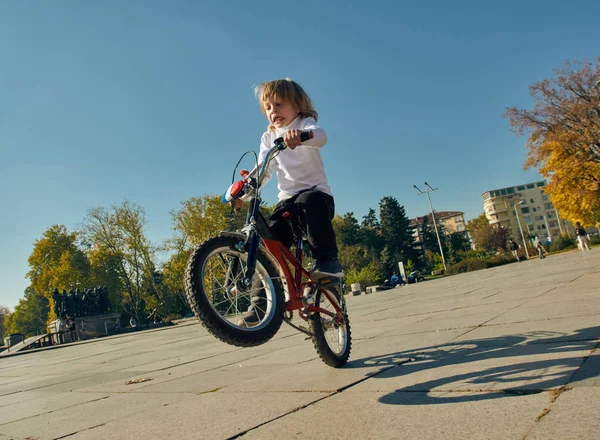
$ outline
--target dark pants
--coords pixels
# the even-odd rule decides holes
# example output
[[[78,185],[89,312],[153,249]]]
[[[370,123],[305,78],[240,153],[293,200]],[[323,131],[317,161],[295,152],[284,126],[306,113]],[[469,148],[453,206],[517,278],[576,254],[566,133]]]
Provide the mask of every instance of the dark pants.
[[[277,204],[273,214],[269,219],[269,225],[276,238],[289,248],[294,244],[294,236],[291,228],[287,220],[282,220],[283,212],[292,212],[294,220],[304,232],[311,246],[312,254],[316,260],[331,260],[338,257],[338,250],[331,220],[334,218],[335,208],[333,197],[320,191],[312,190],[307,190]]]

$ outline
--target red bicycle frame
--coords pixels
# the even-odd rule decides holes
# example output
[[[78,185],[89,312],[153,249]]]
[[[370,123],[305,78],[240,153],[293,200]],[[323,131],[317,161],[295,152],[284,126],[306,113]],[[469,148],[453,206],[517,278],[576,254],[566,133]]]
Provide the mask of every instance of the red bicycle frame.
[[[278,262],[285,276],[289,292],[289,300],[286,304],[286,311],[291,313],[295,310],[299,310],[299,316],[306,321],[309,316],[302,311],[315,312],[335,318],[336,322],[343,323],[343,313],[337,299],[335,299],[327,289],[323,289],[323,292],[335,309],[335,313],[328,310],[310,305],[306,305],[303,300],[303,292],[306,287],[313,287],[318,283],[310,278],[310,273],[302,267],[302,253],[301,240],[298,240],[295,252],[295,257],[281,242],[276,240],[263,238],[262,240],[266,248],[274,257]],[[305,283],[301,282],[304,275],[308,279]],[[289,265],[293,265],[294,271],[293,275]]]

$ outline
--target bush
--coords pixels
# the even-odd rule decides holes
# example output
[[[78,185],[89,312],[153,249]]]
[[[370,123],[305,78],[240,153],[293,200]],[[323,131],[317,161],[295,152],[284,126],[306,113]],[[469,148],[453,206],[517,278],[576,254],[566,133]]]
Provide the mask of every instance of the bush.
[[[553,252],[561,251],[561,250],[577,246],[575,240],[564,236],[559,236],[557,239],[550,244],[550,251]]]
[[[348,286],[355,283],[359,283],[363,286],[378,285],[383,281],[384,275],[383,275],[381,266],[378,262],[374,262],[367,265],[360,270],[352,269],[345,274],[345,282]]]
[[[469,250],[467,251],[458,251],[456,254],[458,260],[460,261],[470,259],[481,259],[488,258],[490,255],[488,251],[486,250]]]
[[[512,256],[504,255],[500,255],[494,257],[485,259],[479,258],[475,258],[465,259],[458,263],[449,267],[445,274],[455,274],[462,273],[494,267],[514,262],[516,261]]]

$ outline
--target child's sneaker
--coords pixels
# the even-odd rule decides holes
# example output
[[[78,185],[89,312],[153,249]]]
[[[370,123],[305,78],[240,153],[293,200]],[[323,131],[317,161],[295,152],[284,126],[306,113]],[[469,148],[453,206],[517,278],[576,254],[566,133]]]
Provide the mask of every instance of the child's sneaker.
[[[332,277],[341,278],[344,276],[343,269],[339,260],[340,259],[335,259],[331,260],[325,260],[317,261],[311,273],[311,278],[314,280],[318,280],[328,276]]]

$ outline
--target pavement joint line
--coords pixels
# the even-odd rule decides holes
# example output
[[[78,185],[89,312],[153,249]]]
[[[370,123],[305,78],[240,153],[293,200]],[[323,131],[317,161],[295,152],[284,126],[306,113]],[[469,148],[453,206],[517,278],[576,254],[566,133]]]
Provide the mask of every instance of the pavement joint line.
[[[49,414],[67,409],[81,405],[83,403],[79,403],[75,404],[53,410],[48,411],[43,413],[42,414]],[[38,417],[40,414],[36,414],[34,415],[15,420],[5,423],[0,423],[0,426],[29,419],[32,418]],[[107,399],[111,396],[103,396],[103,397],[84,402],[82,402],[86,404],[90,403]]]
[[[525,440],[529,435],[537,424],[541,422],[543,418],[547,416],[551,411],[554,403],[563,393],[572,389],[565,385],[557,389],[553,389],[547,390],[549,393],[549,403],[542,411],[534,420],[531,426],[525,434],[521,438],[521,440]]]
[[[183,365],[187,365],[191,363],[197,362],[232,353],[234,353],[243,350],[241,349],[234,349],[223,353],[219,353],[196,359],[176,364],[168,367],[164,367],[152,370],[147,371],[146,373],[152,373],[178,367]],[[132,367],[125,367],[123,368],[112,371],[119,372],[127,370]],[[165,360],[170,358],[166,358]]]
[[[428,315],[461,310],[480,307],[483,305],[479,304],[477,305],[469,306],[465,306],[443,309],[436,310],[428,312],[422,313],[417,313],[406,315],[399,317],[398,316],[373,320],[369,322],[378,322],[395,319],[393,320],[418,316],[424,316]],[[496,302],[486,303],[485,306],[500,304],[508,302],[509,301],[498,301]],[[431,317],[430,315],[425,319],[430,319]],[[389,309],[384,309],[381,311],[386,311]],[[362,315],[361,317],[368,316],[366,315]],[[531,299],[537,298],[536,296]]]
[[[564,387],[566,387],[571,383],[573,378],[577,374],[592,355],[598,348],[600,345],[600,341],[597,341],[595,345],[589,352],[587,356],[583,357],[583,360],[581,364],[578,369],[574,371],[566,382]]]
[[[208,357],[179,364],[169,367],[165,367],[143,373],[145,374],[150,374],[158,371],[162,371],[179,366],[208,359],[226,354],[243,351],[241,347],[240,349],[236,349],[223,353],[216,354]],[[219,368],[226,367],[237,364],[241,361],[236,361],[217,367],[211,368],[186,375],[169,379],[159,383],[166,383],[170,381],[194,375],[195,374],[202,373],[215,370]],[[68,380],[51,384],[32,388],[25,390],[20,390],[1,395],[0,397],[15,394],[26,391],[31,391],[47,387],[66,383],[71,381],[74,379],[70,378]],[[256,354],[258,355],[244,359],[242,362],[250,360],[263,355],[264,354]],[[84,379],[87,377],[91,377],[95,375],[95,372],[89,375],[80,377],[74,380]],[[149,384],[137,387],[135,388],[137,389],[146,387],[154,384],[149,383]],[[122,369],[111,371],[116,372],[127,370],[130,367],[126,367]],[[283,347],[275,351],[283,350],[289,347]],[[123,392],[127,394],[132,392]],[[317,358],[315,357],[314,359],[310,359],[311,361]],[[78,391],[81,392],[88,392],[86,391]],[[135,374],[131,375],[135,377]]]
[[[195,374],[204,373],[216,370],[238,364],[251,360],[264,355],[264,353],[260,353],[250,357],[243,360],[234,361],[227,364],[221,365],[203,370],[165,380],[161,382],[151,383],[145,381],[146,385],[142,385],[135,388],[135,390],[122,392],[131,394],[136,390],[157,384],[162,384],[167,383],[174,380],[178,380],[187,377],[195,375]],[[160,369],[148,371],[142,374],[147,375],[159,371],[163,371],[171,368],[175,368],[180,365],[186,365],[184,364],[180,364],[170,367],[165,367]],[[230,351],[231,352],[223,353],[224,354],[236,352],[241,351],[245,349],[241,348]],[[270,353],[273,353],[290,347],[283,347]],[[209,358],[216,357],[223,354],[215,354],[217,355],[210,356]],[[189,363],[199,361],[197,360],[188,362]],[[117,371],[121,371],[126,370],[126,368],[122,370],[114,370]],[[310,361],[318,358],[314,357],[316,358],[310,359]],[[133,377],[136,374],[132,374]],[[97,392],[96,390],[91,392]],[[88,392],[86,391],[80,391],[83,392]]]
[[[482,298],[485,299],[492,297],[501,293],[502,293],[502,290],[499,290],[499,291],[484,297]]]
[[[459,330],[465,328],[470,328],[473,330],[480,328],[486,327],[486,328],[498,326],[503,326],[511,324],[517,324],[534,322],[538,322],[569,319],[592,316],[596,316],[598,313],[591,313],[587,314],[584,314],[572,316],[565,316],[531,320],[513,321],[506,323],[500,323],[488,324],[490,320],[478,325],[474,325],[462,327],[453,327],[441,329],[403,333],[397,333],[396,336],[407,336],[424,334],[448,331]],[[397,332],[397,329],[393,329],[382,333],[379,333],[373,336],[365,337],[353,337],[353,341],[365,341],[375,339],[381,336],[387,335],[390,333]],[[492,321],[503,314],[491,319]],[[399,319],[397,318],[389,318],[392,319]]]
[[[378,376],[386,371],[401,365],[412,361],[410,358],[401,362],[393,363],[392,365],[382,368],[377,372],[360,379],[338,389],[334,392],[330,394],[298,407],[278,416],[245,430],[233,436],[227,438],[227,440],[233,440],[243,436],[249,432],[282,418],[306,408],[321,401],[329,398],[341,393],[346,390],[374,377]]]
[[[472,290],[468,291],[464,293],[461,294],[463,295],[467,295],[467,294],[475,292],[482,289],[484,287],[478,287],[480,288],[476,288]]]
[[[587,272],[585,272],[571,280],[567,283],[566,284],[572,283],[573,282],[581,278],[586,275]]]
[[[558,288],[558,286],[554,286],[550,288],[550,289],[535,296],[527,299],[523,302],[515,306],[504,311],[498,315],[485,321],[482,323],[460,335],[459,335],[449,341],[452,341],[465,335],[485,325],[489,322],[494,320],[534,300]]]
[[[580,371],[583,366],[589,359],[593,353],[597,350],[598,346],[600,346],[600,342],[597,342],[595,346],[591,349],[588,355],[584,357],[582,362],[580,366],[574,371],[564,385],[558,389],[554,389],[550,390],[550,401],[549,403],[536,418],[532,426],[521,438],[521,440],[525,440],[529,435],[535,426],[545,418],[551,411],[553,406],[556,401],[563,393],[571,390],[573,388],[568,386],[572,381],[573,377]]]
[[[77,434],[81,432],[87,431],[93,429],[106,425],[106,424],[110,422],[107,422],[93,426],[80,430],[74,432],[58,437],[53,438],[52,440],[58,440],[66,438]]]

